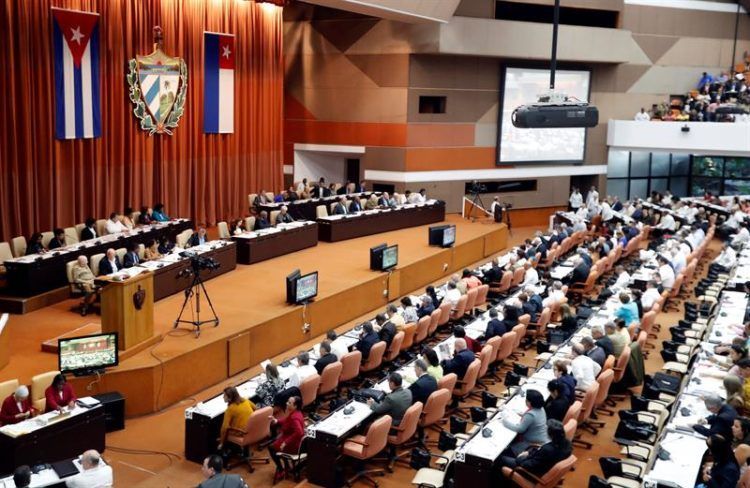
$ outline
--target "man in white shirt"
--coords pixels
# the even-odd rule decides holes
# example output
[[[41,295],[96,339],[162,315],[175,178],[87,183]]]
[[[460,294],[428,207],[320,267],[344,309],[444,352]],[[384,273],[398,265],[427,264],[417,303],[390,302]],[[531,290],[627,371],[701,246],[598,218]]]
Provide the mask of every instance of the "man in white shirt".
[[[327,331],[327,338],[331,343],[331,352],[341,361],[342,357],[348,353],[348,349],[345,343],[343,338],[338,336],[334,330]]]
[[[421,188],[414,198],[416,199],[415,203],[426,203],[427,200],[426,195],[426,189],[422,188]]]
[[[648,113],[646,112],[644,108],[641,108],[639,112],[635,114],[634,120],[637,121],[650,121],[650,117]]]
[[[572,353],[573,359],[570,365],[570,371],[572,375],[576,380],[576,389],[584,391],[588,389],[592,384],[596,382],[596,378],[602,367],[585,354],[585,350],[581,344],[574,344],[572,348]]]
[[[81,457],[81,466],[84,470],[73,477],[66,479],[65,483],[68,488],[108,488],[113,486],[113,475],[112,468],[101,461],[100,454],[95,450],[90,450],[83,453]]]
[[[612,287],[618,289],[627,287],[629,284],[631,279],[630,275],[621,264],[615,267],[615,275],[618,277]]]
[[[557,280],[552,283],[551,291],[550,289],[547,297],[543,300],[543,307],[549,307],[563,299],[565,295],[562,291],[562,282]]]
[[[729,243],[725,243],[719,256],[713,260],[713,264],[717,266],[723,271],[727,271],[731,269],[735,266],[737,259],[736,252]]]
[[[116,234],[125,231],[126,227],[122,223],[117,213],[113,212],[110,216],[106,223],[106,230],[108,234]]]
[[[675,274],[673,269],[669,261],[666,257],[660,255],[656,258],[660,266],[658,270],[658,273],[661,279],[662,285],[665,289],[670,289],[673,287],[675,280]]]
[[[586,205],[589,211],[594,211],[598,207],[599,203],[599,194],[596,187],[592,186],[586,197]]]
[[[297,363],[298,365],[296,369],[289,379],[287,386],[290,387],[294,386],[299,387],[302,382],[307,378],[313,375],[317,375],[318,373],[314,366],[309,363],[309,353],[306,351],[301,351],[297,357]]]
[[[741,227],[737,233],[733,235],[731,242],[732,246],[738,247],[747,242],[750,241],[750,231],[745,227]]]
[[[529,266],[525,272],[524,279],[521,285],[523,287],[532,285],[536,285],[539,281],[539,275],[537,271],[533,266]]]
[[[602,219],[604,222],[608,222],[612,220],[614,217],[614,215],[610,205],[608,201],[606,201],[606,200],[602,202],[601,207],[601,213]]]
[[[664,213],[659,223],[656,228],[666,232],[671,232],[675,231],[676,223],[673,216],[669,213]]]
[[[576,212],[583,204],[583,198],[577,187],[573,187],[571,194],[569,198],[570,210]]]
[[[456,284],[453,280],[447,283],[447,291],[443,300],[443,301],[451,304],[451,308],[454,309],[462,295]]]
[[[658,290],[654,281],[649,281],[646,286],[646,290],[644,292],[641,297],[641,303],[644,313],[651,310],[654,304],[660,299],[661,295]]]

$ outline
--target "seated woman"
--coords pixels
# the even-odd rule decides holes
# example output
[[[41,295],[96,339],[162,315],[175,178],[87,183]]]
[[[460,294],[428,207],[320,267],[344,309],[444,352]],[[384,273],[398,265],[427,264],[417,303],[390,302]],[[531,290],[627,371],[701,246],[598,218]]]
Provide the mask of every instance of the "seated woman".
[[[704,465],[700,478],[702,482],[696,485],[697,488],[732,488],[736,486],[739,480],[740,474],[739,466],[732,451],[730,442],[720,435],[714,434],[707,439],[707,443],[713,462]]]
[[[150,225],[154,221],[152,213],[154,211],[150,207],[142,206],[140,210],[140,214],[138,218],[138,225]]]
[[[162,235],[158,248],[158,250],[162,255],[167,254],[173,250],[175,246],[175,243],[169,240],[168,235]]]
[[[546,424],[546,430],[550,441],[538,447],[532,447],[522,452],[515,457],[507,456],[501,456],[501,465],[513,469],[521,468],[535,476],[540,477],[544,476],[547,472],[559,462],[568,458],[572,452],[572,444],[565,436],[563,424],[557,420],[548,420]],[[502,486],[502,480],[497,486]]]
[[[743,392],[744,381],[742,378],[734,375],[726,375],[723,380],[723,385],[726,391],[726,403],[732,406],[739,412],[743,412],[745,407],[744,390]]]
[[[547,388],[550,394],[544,405],[544,409],[548,420],[554,419],[562,422],[564,419],[571,404],[570,399],[565,396],[561,391],[565,388],[558,379],[549,380]]]
[[[305,433],[304,417],[301,411],[302,407],[302,399],[298,396],[293,396],[288,399],[283,417],[280,418],[272,417],[272,425],[278,425],[279,435],[275,440],[268,448],[269,454],[276,466],[276,471],[274,477],[274,483],[284,478],[287,466],[282,466],[282,459],[278,454],[279,452],[292,454],[296,454],[299,450],[300,445]]]
[[[163,256],[159,251],[159,247],[157,241],[154,239],[150,239],[146,244],[144,253],[144,257],[146,261],[150,261],[159,259]]]
[[[259,404],[262,407],[270,406],[274,405],[274,399],[280,392],[284,390],[285,384],[284,380],[280,378],[277,367],[273,364],[269,364],[265,367],[266,380],[264,383],[260,384],[256,390],[256,396],[260,399]]]
[[[244,224],[242,219],[235,219],[231,224],[229,231],[231,235],[238,235],[243,233],[246,229],[244,228]]]
[[[743,417],[738,417],[734,420],[732,428],[735,459],[740,467],[741,474],[748,468],[748,460],[750,460],[750,419]]]
[[[553,367],[554,376],[561,382],[561,393],[572,403],[575,399],[575,392],[577,384],[577,380],[569,373],[568,362],[564,360],[555,360]]]
[[[529,389],[526,393],[526,405],[528,409],[521,417],[519,421],[512,421],[509,417],[504,415],[502,423],[507,428],[517,434],[516,438],[504,452],[502,455],[516,457],[531,446],[544,444],[549,442],[546,425],[547,421],[546,414],[543,408],[545,401],[543,395],[537,390]]]
[[[223,420],[218,441],[218,449],[222,450],[228,434],[233,430],[244,435],[248,420],[257,407],[249,400],[241,397],[239,393],[235,387],[228,387],[224,389],[223,396],[224,401],[228,404]]]
[[[567,332],[572,332],[578,329],[578,322],[576,316],[573,312],[571,306],[564,304],[560,306],[561,321],[560,330]]]
[[[122,219],[122,223],[128,230],[132,230],[135,226],[135,221],[134,223],[133,216],[134,212],[132,207],[126,207],[124,211]]]
[[[27,256],[31,255],[45,252],[45,249],[42,243],[42,233],[33,233],[29,239],[25,255]]]
[[[65,377],[61,374],[57,374],[53,379],[52,383],[45,391],[45,395],[46,403],[45,412],[49,412],[57,410],[62,411],[64,407],[74,408],[77,399],[72,387],[67,382]]]
[[[422,353],[428,364],[427,372],[430,376],[434,377],[436,381],[440,381],[443,376],[443,370],[438,356],[435,350],[430,348],[425,348]]]
[[[163,204],[159,203],[154,205],[152,215],[154,220],[160,222],[166,222],[170,220],[169,216],[166,214],[165,209]]]

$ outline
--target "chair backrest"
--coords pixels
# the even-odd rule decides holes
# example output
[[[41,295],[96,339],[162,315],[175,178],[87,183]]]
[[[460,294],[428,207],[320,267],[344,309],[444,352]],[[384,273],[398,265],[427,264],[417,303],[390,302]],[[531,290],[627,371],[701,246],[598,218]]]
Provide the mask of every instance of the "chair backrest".
[[[339,202],[335,201],[331,203],[330,203],[328,207],[330,215],[331,214],[333,214],[335,209],[335,207],[338,203]]]
[[[76,244],[80,242],[79,235],[75,227],[68,227],[64,229],[65,237],[65,244],[67,245]]]
[[[606,358],[601,370],[600,374],[605,371],[609,369],[613,369],[615,364],[615,359],[614,355],[609,354]]]
[[[389,438],[389,443],[393,445],[401,445],[410,440],[416,433],[423,410],[423,404],[420,402],[416,402],[406,410],[399,425],[399,429],[396,435]]]
[[[312,404],[316,399],[319,386],[321,382],[321,377],[317,374],[313,374],[301,381],[299,388],[301,395],[303,407]]]
[[[438,326],[439,327],[448,323],[450,319],[451,311],[451,304],[447,302],[442,302],[439,308],[441,313],[439,321]]]
[[[608,396],[611,385],[614,379],[614,371],[611,369],[600,373],[597,379],[599,386],[598,392],[595,401],[595,407],[601,406],[607,398]]]
[[[337,361],[327,365],[322,372],[320,379],[320,382],[318,390],[318,395],[321,395],[329,393],[333,391],[338,387],[343,368],[341,361]]]
[[[511,289],[519,285],[523,282],[525,274],[525,267],[519,267],[514,270],[512,277],[511,284]]]
[[[228,222],[222,221],[217,224],[220,239],[226,239],[230,238],[230,234],[227,223]]]
[[[474,288],[467,291],[466,295],[465,314],[470,314],[473,310],[475,306],[478,293],[478,288]]]
[[[501,336],[495,336],[486,341],[486,346],[490,346],[492,349],[490,356],[490,364],[494,363],[497,359],[499,350],[501,346],[503,341]]]
[[[741,477],[737,486],[737,488],[750,488],[750,470],[746,470],[742,476]]]
[[[509,357],[513,352],[517,342],[517,332],[513,331],[505,333],[502,337],[502,341],[498,349],[498,352],[495,360],[499,362],[503,361]]]
[[[73,284],[73,279],[72,270],[73,266],[78,262],[75,260],[73,261],[68,261],[66,264],[66,273],[67,279],[69,284]]]
[[[571,454],[568,458],[559,462],[552,467],[545,475],[540,478],[539,488],[548,488],[555,487],[562,479],[574,466],[577,461],[577,457]]]
[[[593,382],[586,391],[583,399],[581,412],[579,418],[579,423],[583,423],[589,419],[593,411],[598,393],[599,387],[599,383]]]
[[[419,319],[416,325],[416,330],[413,342],[416,344],[420,344],[428,337],[429,327],[432,321],[432,315],[426,315]],[[438,322],[435,320],[436,324]]]
[[[271,418],[273,413],[273,407],[264,407],[254,411],[248,419],[245,430],[245,435],[243,439],[243,444],[248,445],[256,444],[270,437]]]
[[[443,312],[439,308],[434,310],[430,316],[431,320],[428,329],[428,337],[431,337],[436,331],[439,325],[439,321]]]
[[[61,372],[57,371],[50,371],[33,376],[31,382],[31,386],[30,397],[34,408],[41,412],[45,412],[46,406],[45,391],[51,384],[54,377]]]
[[[413,323],[405,324],[403,331],[404,336],[401,344],[400,345],[400,350],[404,351],[410,348],[414,345],[415,341],[415,337],[417,330],[417,324]]]
[[[187,245],[187,243],[190,238],[192,234],[192,230],[188,229],[187,229],[176,236],[176,246],[181,248],[185,248]]]
[[[493,359],[493,354],[494,350],[492,345],[486,344],[481,350],[479,356],[480,363],[480,367],[478,375],[478,378],[481,378],[485,376]]]
[[[90,268],[95,275],[99,275],[100,274],[99,269],[100,262],[105,258],[106,254],[102,253],[98,253],[100,254],[95,254],[91,256],[90,261]]]
[[[98,236],[100,237],[106,234],[106,219],[97,219],[95,225],[96,231]]]
[[[647,336],[648,336],[647,332],[642,330],[638,334],[636,341],[640,348],[643,350],[647,341]]]
[[[250,193],[252,194],[248,194],[248,204],[249,208],[253,208],[254,206],[255,200],[257,197],[257,193]]]
[[[0,396],[3,400],[9,396],[14,393],[19,386],[20,385],[18,379],[11,379],[13,380],[8,380],[0,383]]]
[[[254,216],[249,216],[251,217],[246,217],[244,220],[244,226],[247,231],[251,231],[254,229],[255,225],[255,220],[256,220]]]
[[[78,241],[82,240],[81,239],[81,235],[82,231],[85,227],[85,223],[79,223],[74,226]]]
[[[20,257],[25,255],[27,246],[26,238],[23,236],[19,236],[12,238],[11,244],[14,257]]]
[[[502,275],[499,286],[496,291],[499,293],[503,293],[511,288],[511,284],[513,280],[513,271],[505,271]]]
[[[426,401],[419,424],[422,427],[426,427],[434,424],[441,420],[445,416],[447,407],[451,399],[451,390],[444,388],[440,388],[431,394]]]
[[[470,394],[476,385],[478,379],[481,366],[481,362],[479,359],[475,359],[469,366],[460,385],[453,389],[454,396],[464,397]]]
[[[42,243],[43,247],[47,248],[48,245],[51,240],[54,237],[54,233],[51,231],[45,231],[47,232],[42,232]]]
[[[275,197],[274,193],[272,192],[266,192],[265,194],[268,201],[273,202]]]
[[[2,264],[5,260],[12,259],[13,255],[9,243],[5,242],[0,242],[0,264]]]
[[[454,390],[458,380],[457,376],[454,372],[449,374],[445,375],[438,381],[438,389],[446,389],[453,393],[453,389]]]
[[[520,345],[526,335],[527,325],[528,324],[520,323],[513,327],[512,332],[516,332],[515,342],[513,346],[514,350],[520,347]]]
[[[614,382],[616,383],[622,380],[630,358],[631,352],[630,346],[626,346],[618,358],[614,370],[615,371]]]
[[[467,306],[468,296],[466,295],[461,296],[456,305],[455,309],[451,311],[450,317],[455,320],[462,318],[466,310]]]
[[[401,346],[404,340],[404,331],[399,331],[394,337],[389,348],[384,356],[384,361],[388,362],[392,362],[397,358],[401,351]]]
[[[563,425],[565,433],[565,437],[570,441],[574,439],[577,429],[578,423],[575,418],[571,418],[566,422]]]
[[[326,217],[329,215],[328,212],[326,205],[318,205],[316,208],[316,217],[319,218]]]
[[[569,407],[563,420],[563,424],[565,424],[571,419],[576,419],[576,420],[580,417],[580,413],[582,408],[582,403],[580,400],[576,400]]]
[[[127,248],[119,248],[115,250],[116,255],[121,264],[123,264],[124,257],[127,252]]]
[[[680,272],[677,276],[676,278],[670,294],[670,298],[676,298],[678,294],[679,294],[685,277],[684,272]]]
[[[477,295],[476,300],[474,306],[479,307],[484,306],[487,302],[487,298],[489,290],[489,284],[482,284],[477,289]]]
[[[390,415],[384,415],[373,422],[369,427],[365,436],[365,444],[362,451],[362,459],[368,459],[373,457],[385,449],[387,443],[389,431],[392,425],[392,419]]]
[[[342,368],[340,379],[341,382],[349,381],[355,378],[359,375],[359,370],[362,358],[362,354],[361,351],[353,351],[346,354],[341,358]]]
[[[652,311],[649,311],[645,313],[644,312],[640,325],[641,330],[645,331],[647,334],[652,332],[652,331],[656,316],[656,312]]]
[[[365,372],[371,371],[380,367],[381,366],[386,348],[386,341],[380,341],[371,347],[368,358],[360,367],[360,371]]]
[[[270,212],[269,217],[270,225],[275,226],[276,224],[276,220],[279,214],[280,214],[280,210],[274,210]]]

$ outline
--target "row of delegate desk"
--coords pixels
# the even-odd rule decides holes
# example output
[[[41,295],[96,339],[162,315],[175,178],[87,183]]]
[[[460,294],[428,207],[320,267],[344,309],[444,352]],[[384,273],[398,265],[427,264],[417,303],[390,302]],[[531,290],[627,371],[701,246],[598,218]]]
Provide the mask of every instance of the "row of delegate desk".
[[[330,205],[337,202],[343,197],[350,201],[356,196],[361,199],[363,206],[367,198],[374,194],[378,195],[381,193],[375,192],[362,192],[342,195],[335,195],[327,197],[319,198],[299,199],[291,202],[271,202],[258,205],[256,209],[258,212],[265,211],[270,215],[272,211],[279,211],[281,207],[286,206],[289,214],[296,220],[308,220],[313,221],[317,219],[317,207],[322,205],[326,207],[327,212],[330,213]]]
[[[106,253],[107,249],[127,247],[131,243],[144,244],[153,239],[159,240],[166,235],[170,240],[174,240],[176,235],[185,230],[192,229],[193,223],[187,219],[176,219],[176,220],[139,227],[130,231],[116,234],[102,236],[92,239],[53,250],[49,252],[10,259],[3,262],[6,268],[9,287],[12,293],[21,296],[28,296],[37,295],[67,285],[66,264],[81,255],[91,258],[95,254]]]

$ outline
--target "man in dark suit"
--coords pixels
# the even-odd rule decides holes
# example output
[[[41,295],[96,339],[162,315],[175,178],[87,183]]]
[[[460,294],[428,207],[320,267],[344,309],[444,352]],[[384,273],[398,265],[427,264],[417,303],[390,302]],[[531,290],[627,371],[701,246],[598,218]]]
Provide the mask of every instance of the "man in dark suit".
[[[139,246],[136,242],[130,242],[127,248],[127,252],[124,257],[123,262],[123,268],[130,268],[139,264],[140,262],[140,258],[138,254],[138,250]]]
[[[507,332],[506,328],[500,319],[498,318],[499,314],[496,308],[491,308],[489,312],[490,319],[485,330],[484,339],[488,340],[493,337],[497,336],[501,336]]]
[[[363,179],[356,187],[356,192],[362,193],[367,191],[366,188],[366,183]]]
[[[349,214],[349,212],[346,205],[346,201],[345,197],[340,197],[337,204],[334,206],[334,210],[333,211],[334,215],[345,215]]]
[[[247,485],[239,475],[222,473],[224,467],[222,457],[214,454],[205,458],[202,469],[205,480],[197,486],[200,488],[247,488]]]
[[[590,268],[581,257],[573,270],[571,277],[571,283],[585,283],[588,277],[590,272]]]
[[[422,298],[422,302],[420,306],[417,311],[417,314],[419,318],[429,315],[435,310],[435,306],[433,305],[433,301],[431,297],[427,296]]]
[[[409,386],[412,396],[412,404],[421,401],[424,407],[430,395],[438,389],[437,380],[432,376],[427,374],[427,365],[421,358],[415,361],[414,367],[417,377],[416,381]]]
[[[376,315],[376,322],[379,327],[378,333],[380,340],[385,341],[389,348],[397,332],[396,326],[391,321],[387,321],[386,317],[383,313]]]
[[[577,252],[577,253],[583,260],[589,268],[593,265],[593,261],[591,256],[585,249],[581,248],[579,248]]]
[[[704,403],[706,408],[712,415],[699,421],[699,424],[693,425],[693,429],[699,433],[707,437],[716,434],[723,436],[726,439],[732,439],[732,429],[733,423],[737,415],[737,411],[731,406],[725,403],[722,398],[717,395],[714,394],[704,397]],[[710,427],[705,427],[706,423]]]
[[[358,196],[354,196],[348,210],[348,212],[352,214],[357,213],[362,211],[363,207],[359,197]]]
[[[268,220],[268,214],[266,210],[262,210],[259,215],[255,222],[254,230],[260,230],[265,229],[270,227],[270,224]]]
[[[81,241],[89,240],[94,239],[97,237],[96,227],[95,226],[96,222],[94,218],[88,217],[85,221],[85,226],[81,232]]]
[[[111,248],[106,251],[106,257],[100,261],[99,266],[99,275],[106,275],[114,273],[121,270],[122,266],[116,254],[114,249]]]
[[[347,180],[345,185],[344,185],[336,191],[336,194],[339,195],[345,195],[347,192],[351,182],[348,180]]]
[[[456,338],[454,345],[454,354],[453,358],[441,361],[444,375],[452,373],[456,374],[459,380],[463,379],[469,366],[471,365],[475,358],[473,352],[468,349],[466,341],[461,338]]]
[[[378,342],[381,340],[378,334],[374,330],[372,325],[369,321],[362,324],[362,330],[359,340],[354,347],[362,353],[362,360],[365,361],[368,359],[371,348]]]
[[[206,234],[206,230],[204,227],[200,227],[197,231],[193,233],[188,242],[189,247],[198,246],[204,244],[208,241]]]
[[[544,308],[543,301],[540,295],[535,292],[532,288],[528,288],[524,291],[528,298],[528,303],[532,304],[535,308],[536,313],[542,312]]]
[[[285,196],[285,201],[293,202],[299,199],[300,198],[298,194],[295,190],[294,186],[290,186]]]
[[[282,206],[280,210],[280,213],[276,216],[276,220],[275,224],[277,225],[281,223],[289,223],[294,222],[294,220],[290,214],[288,212],[288,207],[286,206]]]
[[[56,228],[53,234],[54,234],[53,238],[49,241],[48,245],[48,249],[51,250],[65,246],[65,231],[60,228]]]
[[[502,276],[502,270],[499,266],[496,261],[492,261],[492,267],[484,273],[483,282],[487,284],[492,283],[497,283],[501,280]]]
[[[410,391],[402,388],[402,376],[398,373],[394,372],[389,375],[389,387],[391,391],[381,402],[376,402],[370,397],[367,402],[373,412],[379,415],[390,415],[394,426],[399,425],[405,413],[412,404],[412,396]]]
[[[334,363],[339,360],[336,355],[331,352],[331,343],[327,340],[323,340],[320,345],[320,358],[316,362],[314,366],[317,371],[319,375],[322,375],[324,368],[330,364]]]
[[[537,309],[536,304],[530,302],[528,297],[526,293],[522,293],[517,297],[521,303],[521,314],[530,314],[530,321],[536,322],[537,316]]]

